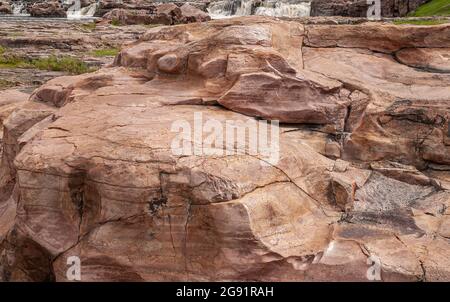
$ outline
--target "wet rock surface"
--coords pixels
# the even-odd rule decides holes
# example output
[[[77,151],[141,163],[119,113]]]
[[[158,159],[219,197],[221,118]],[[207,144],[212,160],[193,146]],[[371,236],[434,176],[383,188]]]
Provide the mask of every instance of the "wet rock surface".
[[[124,46],[113,65],[93,73],[55,78],[33,92],[30,97],[11,92],[0,95],[0,106],[14,106],[14,111],[2,120],[4,126],[0,184],[0,278],[4,280],[66,280],[67,257],[80,256],[83,281],[195,280],[200,281],[244,280],[253,281],[347,280],[366,281],[369,263],[378,258],[382,281],[450,281],[449,207],[450,203],[450,140],[449,136],[450,74],[441,67],[439,74],[432,69],[414,66],[414,52],[422,51],[429,67],[436,64],[436,48],[450,48],[449,25],[428,27],[396,26],[388,24],[312,25],[261,17],[242,17],[203,23],[151,28],[137,41]],[[213,144],[207,153],[175,154],[172,145],[178,134],[172,127],[179,120],[193,126],[199,114],[224,128],[228,120],[239,121],[237,128],[245,131],[247,124],[260,124],[267,120],[279,120],[279,160],[273,163],[262,150],[255,152],[247,146]],[[202,137],[188,136],[182,141],[194,147],[203,146]]]

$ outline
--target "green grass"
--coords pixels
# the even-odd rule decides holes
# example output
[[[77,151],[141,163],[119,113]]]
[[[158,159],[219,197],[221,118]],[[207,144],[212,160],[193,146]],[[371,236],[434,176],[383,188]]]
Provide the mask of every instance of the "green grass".
[[[76,58],[66,56],[62,57],[50,56],[51,57],[35,59],[31,61],[31,65],[37,68],[42,70],[61,71],[70,73],[75,74],[80,74],[90,72],[94,70],[89,67],[86,63]]]
[[[81,28],[88,31],[95,31],[96,27],[97,24],[95,22],[91,22],[89,23],[85,23],[81,25]]]
[[[8,31],[7,36],[12,37],[19,37],[24,36],[24,33],[23,32],[15,31],[11,31],[13,32],[9,32]]]
[[[5,52],[4,47],[1,53],[0,51],[0,68],[32,68],[32,66],[29,61],[28,61],[24,59],[13,55],[9,55],[5,54]]]
[[[60,71],[69,73],[74,74],[80,74],[90,72],[95,70],[90,67],[85,63],[79,59],[67,56],[58,57],[54,56],[46,57],[45,58],[31,59],[21,57],[10,54],[6,54],[6,50],[2,47],[0,50],[0,68],[34,68],[42,70],[56,71]]]
[[[439,16],[450,16],[450,4],[449,0],[433,0],[421,6],[415,11],[410,14],[410,16],[415,17]]]
[[[434,20],[397,20],[393,21],[394,24],[399,25],[409,24],[412,25],[437,25],[442,24],[449,23],[449,20],[443,20],[436,19]]]
[[[16,84],[7,80],[3,79],[0,79],[0,90],[3,89],[11,88],[12,87],[16,86]]]
[[[100,49],[92,51],[91,54],[96,57],[100,57],[115,56],[119,53],[119,49],[115,48],[111,48],[107,49]]]
[[[116,19],[112,19],[111,21],[111,25],[116,26],[121,26],[122,24],[120,20]]]
[[[163,26],[163,24],[141,24],[144,26],[148,28],[152,28],[156,27]]]

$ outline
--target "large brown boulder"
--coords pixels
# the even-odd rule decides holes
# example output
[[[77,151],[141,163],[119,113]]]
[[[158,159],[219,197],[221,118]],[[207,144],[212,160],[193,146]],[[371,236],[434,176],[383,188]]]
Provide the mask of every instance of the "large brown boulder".
[[[64,8],[59,1],[45,1],[43,2],[39,2],[32,4],[28,6],[27,10],[32,17],[66,17],[66,12]]]
[[[446,48],[450,47],[450,28],[449,24],[434,26],[398,26],[393,24],[375,23],[368,23],[359,25],[341,25],[337,26],[331,25],[324,25],[310,26],[307,37],[305,41],[306,46],[317,48],[355,48],[368,49],[372,51],[392,54],[405,48],[424,48],[425,52],[429,48]]]
[[[146,24],[154,24],[154,17],[146,10],[137,10],[121,9],[117,8],[112,10],[104,15],[102,20],[108,22],[117,23],[121,25]]]
[[[327,26],[327,30],[336,43],[325,47],[317,46],[317,28],[294,22],[261,17],[246,17],[183,25],[151,28],[139,41],[124,48],[111,66],[90,74],[56,78],[35,91],[32,96],[4,121],[4,152],[1,165],[0,232],[0,278],[7,280],[67,280],[67,258],[74,256],[81,258],[81,281],[215,281],[232,280],[260,281],[341,280],[366,281],[372,263],[376,261],[382,281],[450,281],[450,182],[448,125],[450,74],[414,69],[395,60],[394,53],[406,47],[432,49],[444,40],[436,33],[448,31],[449,25],[426,28],[428,41],[405,38],[396,44],[379,46],[385,53],[361,46],[372,28],[361,24],[351,37],[335,33],[347,27]],[[269,144],[263,148],[253,148],[252,125],[271,128]],[[380,24],[379,39],[402,35],[404,28]],[[230,132],[242,138],[238,142],[223,140]],[[211,141],[213,129],[223,129],[222,136]],[[267,125],[266,120],[280,120],[280,124]],[[193,130],[180,136],[180,127]]]
[[[101,17],[107,13],[114,9],[118,9],[139,10],[145,10],[150,11],[154,10],[155,4],[153,0],[124,0],[120,1],[112,0],[99,0],[99,7],[94,16]]]
[[[0,14],[12,14],[12,9],[11,4],[7,1],[0,1]]]
[[[369,6],[366,0],[312,0],[311,7],[311,16],[339,16],[362,17],[366,17]],[[403,17],[416,9],[421,5],[429,1],[430,0],[380,0],[381,8],[381,16],[386,17]]]
[[[362,17],[366,17],[368,8],[367,1],[363,0],[313,0],[311,3],[311,16],[343,16]]]
[[[311,26],[308,30],[306,45],[303,49],[306,69],[342,81],[348,85],[369,93],[376,102],[350,106],[350,121],[359,121],[353,125],[348,124],[346,132],[352,133],[344,139],[344,157],[368,161],[387,159],[415,165],[422,169],[430,162],[450,165],[448,133],[450,82],[450,75],[438,68],[438,73],[434,73],[431,67],[450,44],[449,35],[450,25],[408,27],[389,25],[371,24],[373,25],[335,26]],[[419,52],[423,53],[420,66],[404,53]],[[363,113],[363,119],[351,117],[354,109],[358,116]],[[423,67],[422,71],[411,67]]]
[[[161,4],[156,7],[155,16],[155,23],[163,24],[168,25],[172,25],[180,22],[182,18],[182,14],[181,10],[178,6],[173,3],[163,3],[165,4]]]
[[[151,8],[143,9],[129,9],[117,8],[110,11],[103,16],[103,20],[107,22],[117,22],[123,25],[140,24],[155,24],[172,25],[184,23],[201,22],[212,20],[211,19],[208,14],[193,6],[186,3],[180,7],[173,3],[165,3],[152,6]]]
[[[149,0],[124,0],[120,1],[114,0],[100,0],[99,2],[100,8],[107,9],[119,8],[136,9],[150,9],[154,6],[157,1]]]
[[[196,7],[188,3],[184,3],[180,8],[182,16],[182,23],[201,22],[203,22],[211,20],[211,18],[207,13]]]

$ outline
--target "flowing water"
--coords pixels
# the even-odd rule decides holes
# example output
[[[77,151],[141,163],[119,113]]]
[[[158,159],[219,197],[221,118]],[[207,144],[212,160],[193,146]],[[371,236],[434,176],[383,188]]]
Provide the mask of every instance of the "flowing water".
[[[69,7],[67,11],[67,19],[71,20],[84,19],[89,19],[93,18],[96,12],[99,7],[99,3],[97,2],[85,7],[80,7],[80,1],[72,0],[65,0],[64,3]],[[16,17],[18,18],[30,16],[26,9],[26,4],[21,1],[14,1],[12,4],[12,9],[13,13],[11,17]]]
[[[15,2],[13,2],[11,6],[12,8],[13,17],[14,16],[29,16],[28,11],[27,13],[25,5],[23,2],[19,1]]]
[[[243,0],[219,0],[211,3],[208,8],[208,11],[212,18],[223,18],[235,16],[260,15],[278,17],[302,17],[310,15],[311,5],[311,0]]]
[[[278,17],[302,17],[310,15],[311,5],[311,0],[218,0],[210,3],[208,11],[213,19],[223,18],[235,16],[260,15]],[[99,7],[99,2],[97,2],[85,7],[80,8],[80,1],[72,0],[63,0],[64,4],[68,7],[67,14],[67,19],[72,20],[93,18]],[[13,10],[13,16],[18,17],[22,17],[29,16],[24,2],[18,0],[13,2],[12,6]]]
[[[81,19],[92,18],[96,12],[100,4],[96,3],[91,4],[91,5],[81,8],[75,6],[68,9],[67,14],[67,18],[70,19]]]

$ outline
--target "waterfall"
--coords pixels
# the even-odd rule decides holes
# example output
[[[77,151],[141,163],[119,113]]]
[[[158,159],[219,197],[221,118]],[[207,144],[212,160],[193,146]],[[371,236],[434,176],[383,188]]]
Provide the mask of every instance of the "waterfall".
[[[67,15],[67,19],[85,19],[92,18],[96,12],[99,6],[99,1],[88,6],[81,8],[81,4],[80,0],[64,0],[61,2],[68,6]],[[26,2],[20,1],[13,1],[11,5],[12,9],[13,16],[29,16],[29,15],[26,9]]]
[[[241,0],[241,5],[238,7],[237,8],[235,15],[240,16],[252,15],[252,11],[254,6],[254,0]]]
[[[271,6],[261,6],[257,8],[255,14],[260,15],[276,17],[301,17],[310,15],[311,5],[309,2],[304,2],[296,4],[285,4],[278,2]]]
[[[26,10],[25,4],[23,2],[19,1],[17,2],[13,2],[11,5],[12,10],[12,14],[15,16],[29,16],[29,15]]]
[[[209,13],[213,19],[223,18],[233,16],[260,15],[278,17],[302,17],[310,15],[311,5],[311,0],[243,0],[220,0],[212,2],[211,3],[208,8]]]
[[[218,18],[222,18],[233,15],[236,11],[236,9],[237,1],[228,1],[224,0],[226,1],[218,1],[210,3],[210,4],[207,9],[210,16],[214,19]]]
[[[81,8],[80,6],[80,2],[78,1],[69,0],[68,3],[75,3],[67,9],[67,19],[81,19],[92,18],[96,12],[99,6],[99,3],[97,2],[85,7]]]

